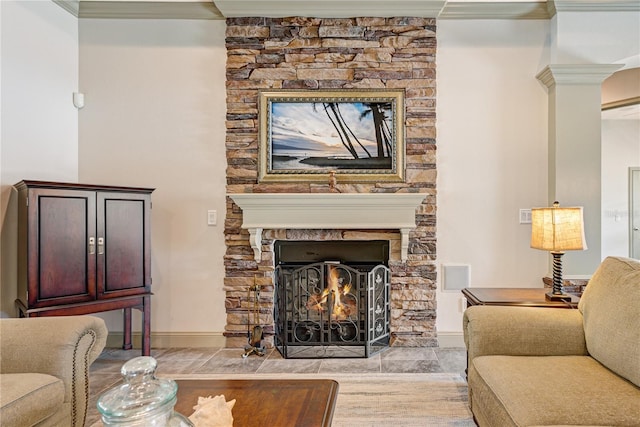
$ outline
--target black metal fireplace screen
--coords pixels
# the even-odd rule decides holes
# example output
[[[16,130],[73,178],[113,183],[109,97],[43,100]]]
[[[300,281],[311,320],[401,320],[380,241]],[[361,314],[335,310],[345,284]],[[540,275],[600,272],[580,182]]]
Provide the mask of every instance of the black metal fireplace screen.
[[[389,346],[389,313],[390,271],[385,265],[347,265],[339,262],[323,261],[304,265],[277,265],[275,273],[276,286],[274,315],[276,347],[285,358],[312,358],[369,357]]]

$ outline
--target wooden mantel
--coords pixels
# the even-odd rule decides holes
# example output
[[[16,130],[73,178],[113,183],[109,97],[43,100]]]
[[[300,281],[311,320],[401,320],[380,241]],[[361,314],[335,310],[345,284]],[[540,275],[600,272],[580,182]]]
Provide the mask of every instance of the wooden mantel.
[[[405,262],[408,256],[409,232],[416,227],[415,217],[417,208],[427,196],[423,193],[273,193],[240,193],[236,194],[227,194],[243,211],[243,228],[250,232],[250,242],[256,261],[260,262],[262,250],[262,230],[267,229],[398,229],[401,236],[401,259]]]

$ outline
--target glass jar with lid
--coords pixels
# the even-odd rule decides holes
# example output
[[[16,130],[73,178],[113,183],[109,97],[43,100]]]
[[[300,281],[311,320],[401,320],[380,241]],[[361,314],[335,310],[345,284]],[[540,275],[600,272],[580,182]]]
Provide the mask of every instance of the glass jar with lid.
[[[124,383],[105,392],[99,398],[97,404],[104,426],[133,427],[194,427],[189,419],[174,411],[178,386],[174,380],[156,378],[155,373],[157,366],[157,362],[153,357],[143,356],[128,360],[121,368],[121,373],[124,378]]]

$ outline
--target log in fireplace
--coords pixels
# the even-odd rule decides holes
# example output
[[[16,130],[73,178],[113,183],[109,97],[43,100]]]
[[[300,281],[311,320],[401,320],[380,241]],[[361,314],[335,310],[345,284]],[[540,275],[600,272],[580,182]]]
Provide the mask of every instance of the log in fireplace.
[[[370,357],[389,346],[390,330],[389,312],[390,272],[388,267],[389,253],[389,241],[277,241],[274,245],[276,266],[274,279],[275,287],[274,315],[275,327],[275,345],[284,358],[337,358]]]

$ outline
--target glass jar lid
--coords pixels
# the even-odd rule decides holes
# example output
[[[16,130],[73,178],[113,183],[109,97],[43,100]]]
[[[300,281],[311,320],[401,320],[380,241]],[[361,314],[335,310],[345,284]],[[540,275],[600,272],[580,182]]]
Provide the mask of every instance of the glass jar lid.
[[[141,356],[130,360],[122,366],[121,371],[124,381],[120,386],[110,389],[99,397],[97,406],[103,418],[103,422],[115,422],[119,423],[144,419],[148,417],[155,417],[165,412],[170,415],[176,402],[176,396],[178,387],[175,381],[168,379],[159,379],[155,377],[157,362],[153,357]]]

